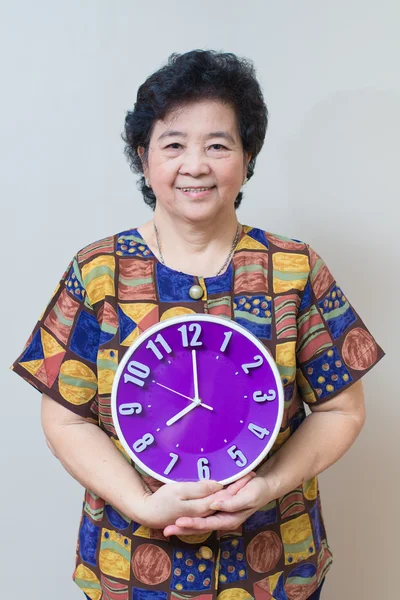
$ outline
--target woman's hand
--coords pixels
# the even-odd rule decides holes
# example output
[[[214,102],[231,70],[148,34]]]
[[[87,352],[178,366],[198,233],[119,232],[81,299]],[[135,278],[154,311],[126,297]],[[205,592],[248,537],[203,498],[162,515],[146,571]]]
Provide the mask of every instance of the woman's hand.
[[[273,499],[271,490],[265,477],[259,477],[252,473],[224,489],[216,492],[207,508],[215,513],[202,516],[182,516],[176,520],[174,524],[164,528],[164,536],[177,535],[188,535],[204,531],[221,530],[235,530],[256,511]]]
[[[144,493],[141,515],[141,523],[150,527],[160,529],[172,524],[181,517],[207,517],[216,511],[210,508],[210,504],[217,500],[221,501],[230,499],[234,493],[238,492],[256,474],[250,473],[225,489],[218,482],[206,480],[198,482],[188,482],[170,483],[163,485],[152,493],[148,490]]]

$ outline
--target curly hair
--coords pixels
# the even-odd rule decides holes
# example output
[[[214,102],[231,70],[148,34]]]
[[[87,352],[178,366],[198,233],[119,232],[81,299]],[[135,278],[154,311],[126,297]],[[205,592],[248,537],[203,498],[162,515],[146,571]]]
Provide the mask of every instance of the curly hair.
[[[197,100],[216,100],[231,105],[236,112],[239,130],[244,152],[249,152],[251,156],[247,172],[248,180],[253,176],[257,156],[262,149],[268,122],[268,113],[260,86],[256,78],[254,66],[251,60],[244,58],[238,58],[235,54],[219,52],[212,50],[195,50],[182,54],[174,53],[169,56],[167,64],[151,75],[146,80],[139,88],[134,108],[126,114],[124,131],[122,135],[125,145],[124,153],[130,165],[131,170],[142,175],[138,183],[138,189],[142,192],[145,202],[154,210],[156,203],[156,198],[152,189],[146,185],[142,162],[137,151],[139,145],[144,147],[143,160],[147,160],[151,134],[156,121],[164,118],[166,114],[178,107]],[[243,195],[240,191],[235,201],[235,208],[239,207]]]

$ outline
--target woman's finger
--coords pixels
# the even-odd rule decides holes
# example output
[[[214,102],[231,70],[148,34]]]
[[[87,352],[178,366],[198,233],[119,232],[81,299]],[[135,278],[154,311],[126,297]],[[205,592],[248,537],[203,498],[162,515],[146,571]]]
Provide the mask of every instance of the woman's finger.
[[[256,473],[252,471],[246,475],[238,480],[229,485],[226,489],[230,494],[234,495],[238,493],[249,481],[255,477],[256,477]]]
[[[203,498],[213,494],[223,489],[223,485],[216,481],[210,480],[204,480],[197,482],[186,482],[177,484],[179,493],[182,499],[186,500]]]

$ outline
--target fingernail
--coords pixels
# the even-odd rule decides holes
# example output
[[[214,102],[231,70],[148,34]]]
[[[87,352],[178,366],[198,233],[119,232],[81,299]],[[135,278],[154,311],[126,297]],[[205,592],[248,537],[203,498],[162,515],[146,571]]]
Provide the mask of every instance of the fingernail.
[[[223,504],[222,502],[214,502],[209,505],[210,510],[217,510],[221,508]]]

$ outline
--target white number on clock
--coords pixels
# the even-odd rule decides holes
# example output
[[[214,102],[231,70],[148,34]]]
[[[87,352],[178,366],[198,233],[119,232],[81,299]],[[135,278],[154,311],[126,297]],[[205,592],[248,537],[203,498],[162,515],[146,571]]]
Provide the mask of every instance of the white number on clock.
[[[124,403],[126,404],[121,404],[119,407],[119,414],[122,415],[140,414],[142,411],[142,405],[139,403]]]
[[[273,390],[269,390],[268,393],[264,393],[261,391],[257,391],[253,393],[253,399],[254,401],[259,403],[267,401],[269,402],[275,400],[276,398],[276,392]]]
[[[137,440],[132,446],[135,451],[135,452],[139,453],[143,451],[150,445],[154,442],[154,436],[149,433],[145,433],[143,437]]]
[[[174,453],[170,453],[169,456],[171,457],[171,461],[170,462],[164,471],[164,474],[167,475],[169,474],[179,458],[178,454]]]
[[[252,363],[243,364],[242,367],[243,371],[247,374],[249,373],[250,369],[256,368],[262,365],[264,361],[263,357],[260,355],[256,355],[258,356],[254,356],[254,362]]]
[[[128,363],[127,369],[131,375],[124,373],[124,383],[130,382],[142,387],[144,384],[144,380],[149,376],[150,372],[149,367],[139,362],[135,361],[132,361]]]
[[[242,467],[246,465],[247,463],[247,459],[241,451],[237,449],[236,445],[232,445],[227,451],[230,457],[235,460],[235,462],[238,467]]]
[[[191,323],[188,328],[186,324],[177,329],[182,333],[182,343],[184,347],[192,346],[201,346],[203,342],[199,341],[199,337],[202,331],[201,326],[197,323]],[[194,333],[189,343],[188,336],[188,331]]]
[[[172,351],[171,347],[168,344],[161,334],[158,334],[155,339],[156,340],[151,340],[147,343],[146,348],[152,350],[157,358],[161,361],[164,357],[163,355],[157,347],[156,344],[159,344],[163,348],[166,353],[170,354]]]
[[[224,334],[225,338],[220,348],[220,352],[225,352],[225,351],[232,336],[233,332],[229,331],[231,332],[225,332]]]
[[[262,439],[270,434],[269,430],[268,430],[257,425],[252,423],[248,424],[248,429],[260,439]]]
[[[210,479],[210,470],[209,465],[208,467],[209,462],[207,458],[200,458],[197,463],[198,471],[198,476],[200,480]]]

